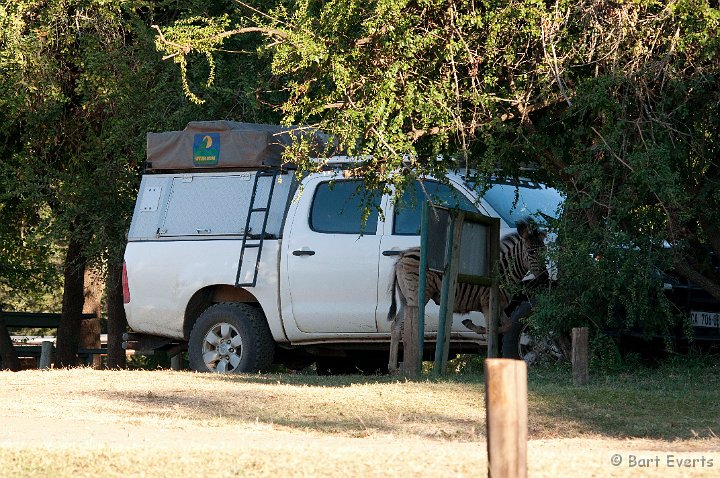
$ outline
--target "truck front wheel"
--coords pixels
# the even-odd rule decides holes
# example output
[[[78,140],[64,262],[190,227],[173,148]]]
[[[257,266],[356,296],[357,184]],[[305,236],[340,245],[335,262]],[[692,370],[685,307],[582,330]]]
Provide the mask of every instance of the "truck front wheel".
[[[267,370],[273,362],[274,344],[270,331],[261,310],[248,304],[227,302],[215,304],[207,309],[200,315],[191,332],[188,347],[189,360],[191,369],[202,372],[231,373],[253,373]]]

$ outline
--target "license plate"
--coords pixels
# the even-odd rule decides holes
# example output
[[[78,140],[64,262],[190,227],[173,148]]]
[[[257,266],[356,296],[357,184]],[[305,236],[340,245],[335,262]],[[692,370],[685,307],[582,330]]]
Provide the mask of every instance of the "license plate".
[[[720,328],[720,313],[714,312],[691,311],[691,319],[695,327],[699,327]]]

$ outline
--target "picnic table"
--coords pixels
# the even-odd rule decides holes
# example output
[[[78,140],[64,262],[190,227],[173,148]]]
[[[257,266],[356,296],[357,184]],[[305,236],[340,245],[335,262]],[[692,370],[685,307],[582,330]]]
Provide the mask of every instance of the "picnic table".
[[[20,329],[57,329],[60,323],[61,313],[7,312],[0,310],[0,345],[2,368],[20,369],[20,358],[35,358],[38,364],[38,368],[46,368],[50,366],[54,349],[55,337],[36,337],[32,340],[13,340],[10,331]],[[108,354],[106,341],[100,348],[78,348],[77,354],[82,363],[91,365],[95,356]],[[83,319],[95,318],[94,314],[82,314]]]

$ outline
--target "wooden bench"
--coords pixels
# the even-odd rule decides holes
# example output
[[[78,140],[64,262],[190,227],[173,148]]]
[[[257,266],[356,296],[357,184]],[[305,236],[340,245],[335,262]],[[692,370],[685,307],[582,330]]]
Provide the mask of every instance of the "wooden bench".
[[[0,310],[0,319],[4,324],[9,339],[10,329],[58,329],[60,322],[61,314],[57,313],[6,312]],[[36,358],[39,368],[48,367],[52,360],[51,356],[54,352],[54,340],[47,340],[51,345],[25,344],[21,342],[12,342],[14,351],[18,358]],[[107,355],[106,343],[104,348],[79,348],[77,354],[81,362],[87,365],[92,365],[95,355]],[[82,319],[90,319],[96,317],[91,314],[82,314]]]

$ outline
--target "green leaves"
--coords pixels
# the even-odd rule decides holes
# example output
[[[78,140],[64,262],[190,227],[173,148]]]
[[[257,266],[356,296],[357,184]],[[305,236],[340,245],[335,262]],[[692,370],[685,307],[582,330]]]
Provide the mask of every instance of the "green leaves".
[[[83,253],[92,264],[102,266],[121,257],[145,154],[146,132],[182,128],[191,120],[214,119],[232,116],[240,120],[277,121],[254,97],[260,84],[256,71],[267,66],[262,62],[221,58],[209,64],[223,67],[216,73],[206,62],[201,73],[215,80],[203,85],[208,97],[202,109],[184,99],[176,65],[162,61],[155,48],[155,32],[150,26],[186,15],[210,37],[227,26],[227,19],[202,23],[197,16],[208,11],[207,2],[186,1],[102,0],[24,0],[0,3],[0,189],[0,300],[20,301],[58,286],[62,248],[71,240],[83,244]],[[204,51],[212,52],[212,38],[201,44]],[[191,86],[197,75],[190,74],[186,80]],[[243,69],[248,75],[239,77],[234,69]]]
[[[720,299],[720,271],[708,266],[694,251],[720,231],[717,196],[708,192],[718,185],[717,149],[718,113],[718,10],[698,1],[658,2],[541,2],[344,0],[321,2],[307,0],[255,18],[258,26],[282,31],[267,47],[273,52],[273,73],[287,79],[288,100],[282,106],[285,122],[310,124],[333,135],[342,151],[373,158],[355,171],[372,184],[403,184],[406,178],[393,174],[410,159],[413,175],[443,175],[444,169],[458,164],[434,161],[438,154],[489,175],[500,168],[507,174],[533,174],[566,191],[565,216],[559,224],[563,247],[558,259],[562,277],[573,278],[561,283],[556,296],[565,298],[565,324],[594,319],[597,311],[622,306],[634,321],[650,317],[658,284],[655,273],[673,261],[688,262],[710,282],[709,290]],[[313,166],[298,148],[287,159],[308,168]],[[613,257],[605,268],[587,260],[590,253]],[[532,173],[523,168],[529,165],[540,167]],[[715,256],[720,255],[720,241],[716,241]],[[659,247],[667,241],[673,248]]]
[[[216,18],[194,17],[178,20],[172,27],[167,29],[164,36],[162,31],[158,26],[154,26],[160,34],[156,40],[156,48],[166,52],[166,58],[173,58],[174,62],[180,65],[183,89],[187,97],[196,104],[201,104],[205,102],[192,92],[188,83],[187,74],[187,55],[193,51],[205,56],[209,69],[207,76],[206,87],[212,87],[215,77],[215,61],[212,54],[222,46],[226,31],[230,23],[228,15],[224,15]]]
[[[561,276],[574,279],[561,283],[553,302],[567,322],[596,320],[618,302],[635,317],[648,317],[653,302],[642,299],[657,283],[652,272],[674,263],[720,299],[720,241],[718,143],[720,65],[718,32],[720,12],[708,2],[684,0],[669,3],[645,0],[635,2],[450,0],[350,0],[279,2],[267,8],[265,1],[232,3],[111,1],[23,1],[0,5],[0,130],[2,157],[14,175],[31,179],[37,188],[4,184],[18,198],[47,198],[47,206],[66,212],[47,220],[62,232],[78,212],[92,210],[92,188],[116,176],[131,184],[141,158],[144,131],[183,127],[185,120],[231,116],[249,120],[301,124],[327,132],[335,151],[368,159],[353,171],[372,186],[401,187],[415,176],[442,176],[448,168],[470,167],[480,174],[533,175],[562,189],[568,197],[559,227],[563,247],[558,257]],[[285,157],[305,170],[317,167],[306,144],[296,144]],[[125,222],[131,185],[102,187],[121,204]],[[606,268],[586,259],[598,252],[614,257]],[[152,37],[147,25],[168,23],[179,18]],[[258,105],[263,102],[276,107],[274,114]],[[182,101],[180,92],[203,108]],[[158,61],[162,55],[176,63]],[[673,248],[659,247],[666,240]]]

